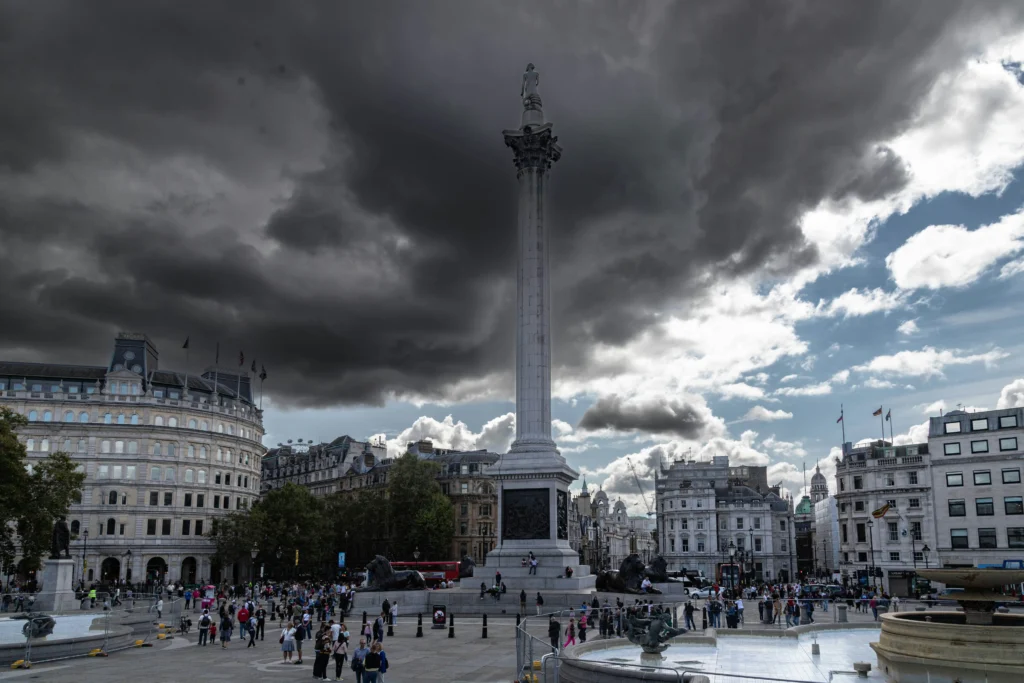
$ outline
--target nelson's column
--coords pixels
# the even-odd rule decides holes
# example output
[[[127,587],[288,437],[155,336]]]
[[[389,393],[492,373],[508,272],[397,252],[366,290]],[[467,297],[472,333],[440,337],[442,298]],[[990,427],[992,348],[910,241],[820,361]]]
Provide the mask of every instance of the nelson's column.
[[[593,590],[595,579],[587,565],[579,565],[579,556],[568,544],[568,485],[579,476],[557,450],[551,434],[551,300],[545,196],[548,172],[562,154],[551,123],[545,121],[538,89],[539,76],[531,63],[523,76],[521,91],[523,109],[520,129],[503,131],[505,144],[513,150],[519,186],[518,205],[517,341],[516,396],[517,437],[510,450],[488,469],[499,482],[498,546],[487,555],[487,569],[500,569],[511,589],[550,590],[564,592]],[[532,552],[538,561],[537,575],[529,575],[521,560]],[[574,571],[572,579],[561,578],[567,566]]]

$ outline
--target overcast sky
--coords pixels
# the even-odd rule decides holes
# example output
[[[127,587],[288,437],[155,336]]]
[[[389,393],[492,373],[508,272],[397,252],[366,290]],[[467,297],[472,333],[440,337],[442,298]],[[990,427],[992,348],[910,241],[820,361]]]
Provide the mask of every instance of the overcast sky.
[[[268,445],[291,438],[386,435],[394,448],[422,436],[449,447],[506,449],[514,432],[515,170],[500,131],[518,125],[520,77],[527,61],[537,64],[545,110],[565,151],[550,178],[556,438],[572,464],[635,506],[639,499],[623,458],[631,455],[644,476],[659,458],[728,454],[738,463],[771,465],[771,479],[797,491],[802,463],[829,465],[843,403],[849,441],[878,436],[875,408],[892,409],[897,440],[919,439],[927,416],[960,404],[984,409],[1024,402],[1020,300],[1024,282],[1024,7],[1018,2],[486,2],[2,2],[0,15],[0,358],[105,364],[116,330],[145,331],[161,348],[161,366],[182,368],[181,342],[190,335],[195,369],[211,362],[215,343],[265,364]]]

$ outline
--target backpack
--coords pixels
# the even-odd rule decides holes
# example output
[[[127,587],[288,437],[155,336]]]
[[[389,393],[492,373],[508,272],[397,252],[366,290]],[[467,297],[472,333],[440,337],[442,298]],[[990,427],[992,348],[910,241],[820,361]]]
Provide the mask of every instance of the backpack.
[[[363,658],[354,656],[351,662],[351,668],[354,672],[358,672],[363,670]]]
[[[380,654],[381,662],[379,670],[380,674],[386,673],[388,668],[388,663],[385,652],[381,650]]]
[[[210,625],[212,620],[210,619],[209,615],[203,615],[199,621],[199,626],[203,628],[208,628]]]

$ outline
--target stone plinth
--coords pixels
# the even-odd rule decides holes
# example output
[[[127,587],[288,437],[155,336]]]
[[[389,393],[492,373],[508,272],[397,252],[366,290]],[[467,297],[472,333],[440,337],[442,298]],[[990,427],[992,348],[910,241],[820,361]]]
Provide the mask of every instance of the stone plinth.
[[[36,597],[33,610],[48,613],[60,613],[68,611],[79,606],[72,588],[74,569],[74,560],[68,559],[49,559],[44,561],[44,566],[42,572],[42,586]]]

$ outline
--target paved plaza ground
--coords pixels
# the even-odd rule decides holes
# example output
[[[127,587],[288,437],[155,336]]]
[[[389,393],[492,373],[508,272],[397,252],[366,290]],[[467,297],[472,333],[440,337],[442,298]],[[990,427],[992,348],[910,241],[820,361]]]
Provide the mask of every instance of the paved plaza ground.
[[[267,630],[266,639],[255,648],[248,648],[236,637],[225,651],[218,646],[197,647],[197,633],[157,642],[152,648],[122,650],[104,658],[81,658],[36,665],[31,670],[0,671],[0,681],[43,681],[47,683],[107,683],[142,678],[148,683],[193,683],[197,681],[233,681],[244,680],[309,681],[312,675],[313,656],[308,653],[302,665],[282,663],[278,639],[279,631],[276,620]],[[416,616],[401,617],[395,628],[395,636],[384,640],[391,668],[385,678],[390,683],[507,683],[515,677],[515,618],[488,617],[488,639],[481,638],[481,617],[464,615],[456,618],[456,637],[449,640],[447,630],[434,630],[425,625],[423,638],[415,638]],[[534,617],[527,622],[530,632],[536,636],[534,657],[539,659],[547,639],[545,619]],[[786,626],[757,624],[755,607],[744,630],[780,629]],[[850,610],[849,621],[855,623],[874,621],[870,615]],[[815,611],[816,623],[833,623],[834,612]],[[346,666],[342,679],[354,682],[355,674]],[[591,628],[588,640],[594,639],[598,632]],[[358,616],[349,622],[350,627],[359,621]],[[328,674],[333,678],[333,663]]]

